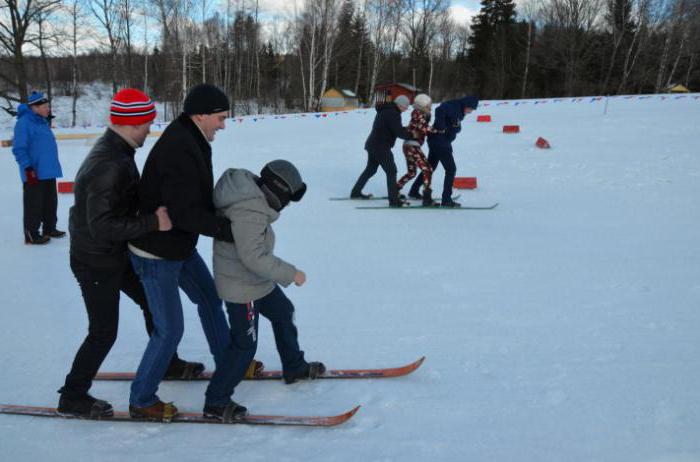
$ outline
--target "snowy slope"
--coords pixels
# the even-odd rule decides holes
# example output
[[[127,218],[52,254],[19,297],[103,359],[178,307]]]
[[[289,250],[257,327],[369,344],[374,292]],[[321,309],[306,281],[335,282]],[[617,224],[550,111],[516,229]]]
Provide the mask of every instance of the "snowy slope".
[[[0,416],[0,459],[35,461],[207,460],[460,461],[700,461],[700,248],[697,241],[700,222],[700,99],[693,95],[683,98],[611,98],[606,116],[603,101],[573,100],[482,105],[477,114],[492,114],[494,123],[478,125],[470,115],[454,147],[460,176],[478,176],[479,190],[461,192],[463,204],[501,203],[495,211],[445,212],[356,210],[353,202],[329,202],[328,197],[348,194],[366,159],[362,147],[373,118],[371,110],[325,117],[249,118],[231,121],[215,142],[215,176],[232,166],[257,170],[268,160],[285,157],[297,165],[310,186],[305,200],[287,209],[276,226],[279,254],[307,272],[308,285],[285,291],[296,305],[301,344],[309,358],[337,368],[395,366],[426,354],[426,363],[413,375],[393,380],[327,381],[286,386],[279,383],[243,383],[234,397],[257,413],[329,414],[364,405],[351,422],[333,429],[317,429],[102,423]],[[21,245],[21,187],[10,149],[0,149],[0,231],[3,307],[0,311],[0,361],[5,377],[0,383],[0,402],[55,406],[60,385],[88,325],[79,291],[68,267],[67,239],[39,249]],[[147,340],[139,308],[123,297],[119,338],[102,370],[135,370]],[[179,351],[184,358],[212,363],[193,305],[185,301],[186,332]],[[161,385],[160,396],[187,411],[202,408],[204,383],[172,383]],[[66,177],[71,180],[90,145],[83,141],[60,142],[60,153]],[[92,393],[123,409],[128,405],[128,383],[96,383]],[[268,323],[263,321],[258,357],[270,368],[280,367]],[[59,227],[65,229],[72,196],[60,196]],[[386,192],[381,170],[364,191],[378,194]],[[533,146],[538,135],[548,138],[554,149],[541,151]],[[198,248],[208,262],[211,257],[211,240],[203,237]],[[521,124],[520,135],[501,134],[502,124]],[[405,168],[398,148],[394,149],[400,173]],[[143,163],[153,139],[136,157]],[[442,180],[441,170],[434,178],[438,194]]]

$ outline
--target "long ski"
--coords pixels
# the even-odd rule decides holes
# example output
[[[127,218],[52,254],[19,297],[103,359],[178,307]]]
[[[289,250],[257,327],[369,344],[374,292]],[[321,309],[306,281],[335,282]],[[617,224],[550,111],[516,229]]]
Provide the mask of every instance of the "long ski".
[[[391,368],[369,369],[348,369],[328,370],[317,379],[358,379],[381,378],[387,378],[403,376],[411,373],[418,369],[424,361],[426,357],[422,357],[412,363],[397,367]],[[95,380],[112,381],[132,381],[136,373],[130,372],[103,372],[96,375]],[[262,371],[255,376],[246,380],[280,380],[283,376],[282,371],[271,370],[269,371]],[[170,380],[202,381],[211,380],[212,372],[206,371],[199,376],[191,379],[172,379]]]
[[[377,210],[381,209],[402,210],[436,210],[447,211],[470,210],[490,210],[495,209],[498,205],[498,203],[495,203],[491,205],[481,206],[472,206],[450,207],[440,207],[438,206],[426,207],[414,205],[401,207],[379,206],[358,206],[354,208],[358,209],[373,209]]]
[[[328,199],[331,201],[359,201],[357,202],[367,201],[388,200],[388,196],[372,196],[366,199],[346,197],[332,197]],[[406,199],[410,201],[419,201],[423,199],[416,199],[418,198],[407,197]],[[457,194],[451,199],[456,200],[461,197],[461,194]]]
[[[357,406],[351,410],[341,414],[329,416],[295,416],[273,415],[249,415],[231,423],[224,423],[217,419],[205,418],[201,413],[180,413],[167,423],[189,423],[231,425],[235,424],[258,425],[297,426],[322,427],[329,427],[341,424],[353,417],[361,406]],[[40,417],[59,418],[82,420],[97,420],[105,422],[153,422],[152,420],[131,418],[128,412],[115,411],[113,416],[95,419],[58,414],[56,408],[0,404],[0,414],[10,414]]]

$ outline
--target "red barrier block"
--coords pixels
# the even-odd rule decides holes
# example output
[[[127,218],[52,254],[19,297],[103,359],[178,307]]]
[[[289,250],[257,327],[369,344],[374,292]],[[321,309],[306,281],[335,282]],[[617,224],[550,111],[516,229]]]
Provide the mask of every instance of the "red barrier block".
[[[492,120],[491,116],[489,115],[480,115],[478,116],[477,117],[477,122],[491,122]]]
[[[520,131],[520,127],[517,125],[504,125],[503,128],[503,133],[519,133]]]
[[[57,185],[58,193],[73,193],[73,190],[74,182],[58,182]]]
[[[543,149],[550,149],[551,147],[550,143],[545,139],[541,137],[539,137],[535,143],[536,147]]]
[[[477,177],[455,177],[453,184],[453,187],[457,189],[477,189]]]

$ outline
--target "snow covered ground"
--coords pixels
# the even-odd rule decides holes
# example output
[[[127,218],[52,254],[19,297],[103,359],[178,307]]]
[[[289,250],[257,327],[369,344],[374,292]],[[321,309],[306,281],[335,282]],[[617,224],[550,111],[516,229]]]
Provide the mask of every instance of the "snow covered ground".
[[[387,380],[333,381],[294,384],[244,382],[234,396],[254,413],[335,414],[361,403],[362,409],[349,423],[330,429],[111,423],[0,416],[0,460],[32,461],[309,460],[354,461],[700,461],[700,152],[700,100],[694,94],[683,98],[611,98],[606,116],[603,101],[570,100],[482,105],[477,114],[492,114],[494,123],[478,125],[470,115],[454,147],[460,176],[478,176],[479,190],[462,192],[462,204],[501,203],[494,211],[427,211],[355,210],[356,202],[329,202],[328,197],[346,195],[366,162],[363,144],[373,118],[371,110],[326,117],[246,118],[230,122],[214,143],[216,177],[230,166],[258,170],[268,159],[287,158],[297,165],[310,186],[306,198],[285,211],[276,226],[279,254],[307,272],[308,285],[285,291],[296,305],[301,344],[309,358],[336,368],[397,366],[426,354],[426,363],[411,376]],[[40,248],[21,244],[21,189],[11,149],[0,149],[0,231],[3,305],[0,311],[0,403],[52,405],[88,324],[79,291],[68,267],[68,239]],[[135,370],[147,340],[139,309],[123,296],[119,338],[102,370]],[[193,305],[185,301],[186,332],[179,351],[184,358],[212,363]],[[204,383],[166,383],[159,394],[183,410],[201,410]],[[71,179],[90,147],[85,141],[64,141],[59,146],[66,179]],[[129,383],[95,383],[92,393],[124,410],[128,404]],[[270,369],[280,367],[268,322],[263,321],[258,356]],[[72,195],[60,195],[59,226],[65,230]],[[364,191],[385,194],[381,170]],[[541,151],[533,146],[538,135],[549,139],[554,149]],[[210,261],[212,240],[202,237],[198,250]],[[521,124],[520,135],[501,134],[502,124]],[[136,155],[142,164],[153,141]],[[400,172],[405,169],[398,147],[395,151]],[[435,179],[438,194],[443,180],[441,170]]]

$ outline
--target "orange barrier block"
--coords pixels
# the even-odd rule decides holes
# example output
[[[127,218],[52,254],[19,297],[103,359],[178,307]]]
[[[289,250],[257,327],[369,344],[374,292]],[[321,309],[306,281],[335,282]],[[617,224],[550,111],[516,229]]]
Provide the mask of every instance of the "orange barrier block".
[[[455,177],[453,184],[453,187],[457,189],[477,189],[477,177]]]
[[[519,133],[520,131],[520,127],[517,125],[504,125],[503,128],[503,133]]]
[[[536,147],[543,149],[550,149],[551,147],[550,143],[545,139],[541,137],[539,137],[535,143]]]
[[[489,115],[480,115],[478,116],[477,117],[477,122],[491,122],[492,120],[491,116]]]
[[[73,193],[73,187],[74,183],[72,182],[58,182],[57,184],[57,188],[59,193]]]

